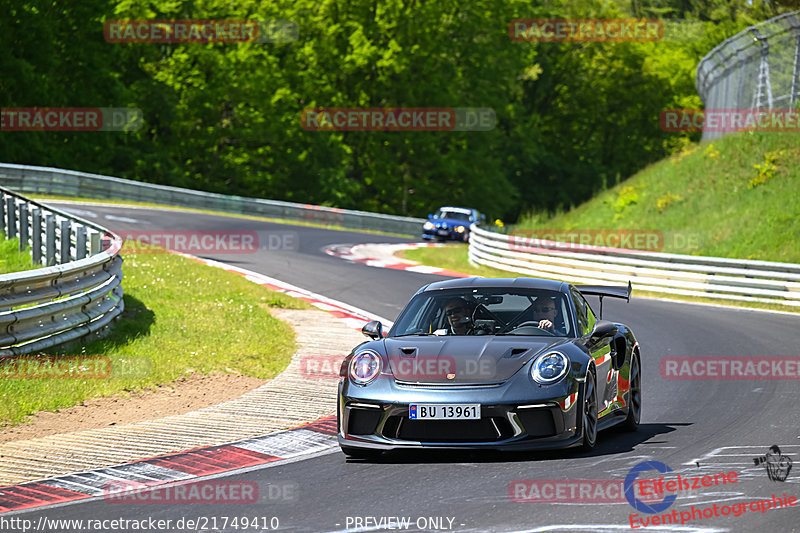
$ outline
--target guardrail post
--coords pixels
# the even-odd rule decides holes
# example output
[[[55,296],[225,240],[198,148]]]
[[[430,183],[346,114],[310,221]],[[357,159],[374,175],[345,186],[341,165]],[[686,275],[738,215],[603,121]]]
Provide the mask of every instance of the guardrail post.
[[[42,252],[42,226],[41,209],[37,208],[34,208],[31,213],[32,225],[31,231],[32,251],[32,259],[34,264],[41,264]]]
[[[16,237],[16,201],[14,197],[10,196],[6,198],[6,239],[11,239]]]
[[[55,216],[51,214],[45,214],[46,238],[45,262],[46,266],[51,266],[55,264],[56,260],[56,231]]]
[[[87,232],[86,227],[81,225],[76,228],[76,259],[82,259],[86,257],[87,247]]]
[[[21,252],[25,251],[28,246],[29,232],[29,228],[28,207],[27,203],[20,203],[19,208],[19,251]]]
[[[60,246],[59,263],[64,264],[70,262],[71,232],[71,220],[62,220],[60,224]]]
[[[93,231],[90,236],[90,255],[95,255],[101,251],[101,235],[99,232]]]
[[[5,237],[7,234],[5,227],[5,197],[4,193],[0,193],[0,231],[2,231]]]

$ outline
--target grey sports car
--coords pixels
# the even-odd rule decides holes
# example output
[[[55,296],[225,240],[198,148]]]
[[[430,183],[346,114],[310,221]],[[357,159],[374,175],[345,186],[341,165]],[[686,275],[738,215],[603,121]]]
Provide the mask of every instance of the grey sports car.
[[[602,320],[602,297],[630,298],[630,287],[575,286],[562,282],[532,278],[500,279],[469,278],[432,283],[417,291],[386,336],[379,321],[368,322],[361,331],[372,339],[356,347],[341,364],[338,398],[338,441],[344,453],[351,457],[369,457],[385,451],[406,448],[443,448],[525,450],[579,446],[588,451],[595,446],[598,431],[618,424],[634,432],[639,424],[642,403],[640,349],[632,331],[623,324]],[[600,296],[600,315],[595,314],[583,295]]]

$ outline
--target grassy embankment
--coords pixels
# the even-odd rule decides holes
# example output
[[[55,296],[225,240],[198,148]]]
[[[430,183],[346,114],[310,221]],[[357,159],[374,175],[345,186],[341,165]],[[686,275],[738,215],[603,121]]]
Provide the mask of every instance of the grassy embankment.
[[[556,213],[532,213],[520,220],[514,231],[522,235],[537,235],[536,230],[575,232],[612,229],[659,230],[663,236],[663,252],[800,263],[800,133],[743,133],[688,147],[681,153],[649,166],[627,180],[569,211]],[[426,248],[405,252],[407,258],[426,264],[481,275],[513,276],[493,269],[477,269],[468,264],[466,247]],[[682,298],[695,301],[724,302],[703,298]],[[752,304],[757,307],[786,308],[770,304]]]
[[[125,310],[108,335],[101,339],[51,353],[55,354],[107,356],[111,363],[111,377],[106,379],[24,379],[12,378],[0,379],[0,425],[19,423],[27,415],[40,410],[52,411],[79,404],[85,399],[126,393],[169,383],[190,373],[210,374],[215,372],[236,373],[261,378],[272,378],[285,368],[295,350],[294,334],[290,326],[271,316],[270,307],[299,308],[308,304],[255,284],[236,274],[226,272],[177,255],[166,253],[125,255],[123,287]],[[1,258],[8,262],[15,255],[3,252]]]
[[[17,238],[6,240],[2,232],[0,232],[0,274],[5,274],[38,268],[33,263],[29,252],[19,252],[19,241]]]

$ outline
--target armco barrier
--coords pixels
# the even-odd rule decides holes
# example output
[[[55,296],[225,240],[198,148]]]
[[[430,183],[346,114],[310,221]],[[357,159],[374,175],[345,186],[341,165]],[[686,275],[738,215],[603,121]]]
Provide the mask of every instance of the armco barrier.
[[[564,249],[570,244],[498,234],[472,226],[469,248],[470,262],[524,275],[543,277],[581,284],[626,284],[630,279],[636,290],[743,301],[778,303],[789,306],[800,306],[800,264],[656,253],[588,246],[580,246],[581,252]]]
[[[0,186],[0,229],[7,238],[19,237],[21,250],[30,247],[34,263],[48,265],[43,268],[8,274],[0,275],[0,357],[31,353],[76,339],[101,330],[123,311],[121,258],[118,253],[122,245],[122,239],[101,226],[21,196]]]
[[[45,194],[106,200],[113,199],[148,202],[173,206],[196,208],[298,221],[305,221],[342,226],[346,228],[376,230],[415,236],[421,235],[424,219],[388,215],[305,204],[233,196],[151,184],[118,178],[59,169],[8,164],[0,164],[0,183],[24,193]]]

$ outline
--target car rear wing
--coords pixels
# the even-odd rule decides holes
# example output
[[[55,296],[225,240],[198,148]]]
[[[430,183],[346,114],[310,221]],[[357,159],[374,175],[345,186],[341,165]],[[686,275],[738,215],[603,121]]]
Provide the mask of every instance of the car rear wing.
[[[599,318],[602,318],[603,302],[603,298],[607,296],[624,299],[629,303],[632,290],[631,282],[629,280],[628,287],[589,285],[576,285],[575,287],[584,295],[592,295],[599,296],[600,305]]]

